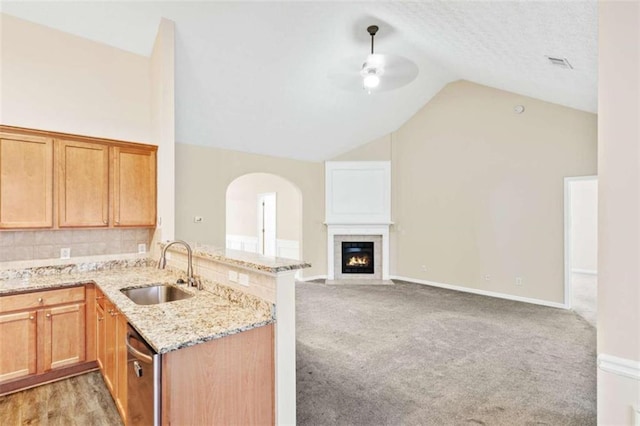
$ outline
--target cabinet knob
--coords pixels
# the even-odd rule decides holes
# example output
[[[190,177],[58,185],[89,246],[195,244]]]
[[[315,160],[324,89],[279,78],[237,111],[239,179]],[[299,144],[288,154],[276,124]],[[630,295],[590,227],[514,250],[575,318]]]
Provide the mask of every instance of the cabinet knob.
[[[103,317],[99,317],[97,318],[99,322],[100,321],[101,321],[105,318]]]
[[[107,220],[103,220],[103,224],[107,225],[108,223],[108,221]]]
[[[104,298],[104,296],[98,296],[94,299],[97,300],[105,299]]]
[[[46,316],[47,319],[50,319],[51,318],[51,314],[49,313],[47,313]]]
[[[30,320],[34,320],[35,318],[32,314],[29,318]]]
[[[117,220],[115,222],[116,225],[120,224],[120,222],[121,221]]]
[[[44,300],[42,297],[39,297],[38,299],[38,303],[43,304]]]

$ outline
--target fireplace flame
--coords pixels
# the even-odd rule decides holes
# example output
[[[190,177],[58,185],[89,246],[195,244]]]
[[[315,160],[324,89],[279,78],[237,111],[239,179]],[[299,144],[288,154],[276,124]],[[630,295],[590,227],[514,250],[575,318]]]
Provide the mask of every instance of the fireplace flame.
[[[369,263],[369,257],[367,256],[351,256],[348,261],[347,266],[367,266]]]

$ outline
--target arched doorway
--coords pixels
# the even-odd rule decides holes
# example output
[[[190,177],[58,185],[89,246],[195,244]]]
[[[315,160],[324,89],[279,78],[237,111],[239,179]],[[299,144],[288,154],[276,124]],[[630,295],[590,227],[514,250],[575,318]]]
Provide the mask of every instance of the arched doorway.
[[[268,256],[273,256],[294,259],[302,259],[302,196],[298,187],[286,179],[272,173],[250,173],[237,178],[228,185],[226,193],[226,248],[258,253]]]

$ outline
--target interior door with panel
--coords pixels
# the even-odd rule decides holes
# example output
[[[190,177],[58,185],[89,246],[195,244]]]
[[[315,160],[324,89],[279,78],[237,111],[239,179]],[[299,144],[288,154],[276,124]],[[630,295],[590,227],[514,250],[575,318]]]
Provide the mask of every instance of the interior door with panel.
[[[114,226],[155,226],[156,222],[156,154],[155,149],[144,149],[120,147],[113,147],[113,190]]]
[[[106,145],[63,140],[58,140],[57,152],[58,164],[58,223],[60,227],[103,227],[108,225],[109,177],[109,147]]]
[[[49,138],[5,133],[0,133],[0,228],[40,228],[53,226],[53,140]]]

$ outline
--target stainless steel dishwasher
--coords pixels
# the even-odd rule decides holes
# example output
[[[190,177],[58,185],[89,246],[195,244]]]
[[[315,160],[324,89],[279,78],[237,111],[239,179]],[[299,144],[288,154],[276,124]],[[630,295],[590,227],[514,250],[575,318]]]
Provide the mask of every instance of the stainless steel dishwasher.
[[[160,426],[161,422],[161,355],[155,352],[132,326],[128,323],[126,336],[127,358],[127,408],[128,414],[127,425],[136,426]]]

